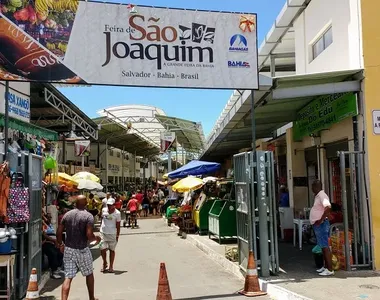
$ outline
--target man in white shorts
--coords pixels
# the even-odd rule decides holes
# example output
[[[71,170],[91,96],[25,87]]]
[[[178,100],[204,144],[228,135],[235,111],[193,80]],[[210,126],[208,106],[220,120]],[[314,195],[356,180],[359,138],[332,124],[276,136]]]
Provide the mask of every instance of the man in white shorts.
[[[100,230],[101,236],[101,241],[99,247],[101,251],[101,255],[103,260],[103,265],[102,272],[106,272],[113,273],[115,268],[113,268],[115,257],[115,249],[119,238],[120,232],[121,215],[120,211],[115,208],[115,201],[112,197],[107,200],[107,208],[103,208],[102,213],[102,222]],[[111,251],[110,252],[110,264],[108,269],[107,256],[107,250]]]

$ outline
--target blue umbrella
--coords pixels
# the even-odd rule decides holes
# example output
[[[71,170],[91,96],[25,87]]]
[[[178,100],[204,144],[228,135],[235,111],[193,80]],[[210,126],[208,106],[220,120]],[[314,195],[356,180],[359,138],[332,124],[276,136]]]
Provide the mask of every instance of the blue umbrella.
[[[202,161],[196,160],[194,160],[172,172],[168,173],[168,177],[171,178],[184,178],[191,175],[193,176],[204,175],[208,174],[213,173],[220,169],[221,165],[218,163]]]

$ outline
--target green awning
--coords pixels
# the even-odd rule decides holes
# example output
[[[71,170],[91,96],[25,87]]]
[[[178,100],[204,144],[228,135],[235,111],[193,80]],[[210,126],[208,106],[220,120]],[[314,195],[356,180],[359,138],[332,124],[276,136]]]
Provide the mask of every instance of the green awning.
[[[37,136],[37,137],[45,139],[49,141],[57,141],[58,139],[58,133],[50,130],[39,127],[30,123],[27,123],[20,120],[9,117],[9,128],[20,131],[20,132]],[[0,126],[4,126],[4,115],[0,113]]]

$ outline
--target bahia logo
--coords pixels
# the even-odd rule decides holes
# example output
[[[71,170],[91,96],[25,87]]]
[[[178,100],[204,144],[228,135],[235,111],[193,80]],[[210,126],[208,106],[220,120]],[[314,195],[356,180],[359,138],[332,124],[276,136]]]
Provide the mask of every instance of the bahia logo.
[[[236,34],[230,38],[230,44],[229,51],[232,52],[248,52],[248,45],[246,37],[240,34]]]
[[[228,61],[228,67],[231,68],[250,68],[250,66],[249,62],[239,61]]]

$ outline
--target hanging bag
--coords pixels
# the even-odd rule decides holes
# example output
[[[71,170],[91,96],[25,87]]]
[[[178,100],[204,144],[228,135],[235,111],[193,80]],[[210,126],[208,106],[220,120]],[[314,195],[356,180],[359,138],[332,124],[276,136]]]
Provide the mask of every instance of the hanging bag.
[[[24,184],[24,177],[19,173],[14,173],[11,178],[12,180],[11,187],[9,193],[8,209],[7,210],[8,223],[18,223],[29,222],[30,218],[29,203],[29,190]]]
[[[4,161],[0,166],[0,218],[2,218],[6,217],[7,213],[8,202],[9,192],[11,181],[11,179],[9,175],[9,165],[7,161]]]

